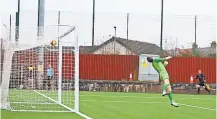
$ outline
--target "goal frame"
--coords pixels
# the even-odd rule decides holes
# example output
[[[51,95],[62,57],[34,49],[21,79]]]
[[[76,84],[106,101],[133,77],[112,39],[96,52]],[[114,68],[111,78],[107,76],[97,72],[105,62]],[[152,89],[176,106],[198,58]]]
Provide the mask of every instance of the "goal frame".
[[[5,45],[9,45],[5,50],[4,54],[3,67],[2,78],[2,82],[0,86],[1,90],[1,109],[5,109],[13,111],[32,112],[74,112],[79,115],[87,119],[92,119],[79,111],[79,48],[78,39],[77,35],[75,39],[74,52],[74,65],[75,63],[74,70],[74,109],[71,108],[63,104],[62,103],[62,84],[62,60],[63,46],[61,40],[63,37],[71,33],[71,32],[75,32],[75,28],[73,25],[70,30],[69,28],[69,31],[60,36],[58,31],[58,46],[59,44],[58,50],[59,54],[58,63],[58,99],[57,101],[45,95],[44,95],[36,90],[33,92],[37,93],[42,96],[59,105],[65,108],[70,111],[62,111],[42,110],[15,110],[10,107],[10,102],[8,101],[9,95],[9,88],[10,76],[11,72],[12,62],[13,55],[15,51],[19,50],[17,44],[14,46],[11,45],[13,44],[9,41],[5,43],[9,43]],[[4,61],[8,60],[5,63]],[[9,72],[4,72],[7,71]],[[9,79],[9,80],[5,80],[8,79]]]

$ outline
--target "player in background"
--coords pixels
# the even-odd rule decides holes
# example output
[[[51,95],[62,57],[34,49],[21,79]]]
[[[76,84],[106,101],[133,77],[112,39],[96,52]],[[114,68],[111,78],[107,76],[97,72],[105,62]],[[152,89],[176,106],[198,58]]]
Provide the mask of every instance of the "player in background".
[[[45,78],[43,85],[44,83],[44,87],[45,89],[45,84],[49,85],[48,86],[49,91],[51,88],[51,83],[53,76],[53,69],[49,63],[47,70],[47,75],[46,80]]]
[[[175,102],[173,99],[172,91],[169,79],[169,76],[167,71],[165,67],[168,63],[166,60],[168,60],[173,57],[169,56],[165,58],[157,58],[147,57],[148,62],[152,63],[152,65],[159,74],[159,80],[160,82],[163,81],[163,91],[162,96],[168,95],[168,96],[170,100],[171,105],[175,107],[179,107],[180,106],[176,103]]]
[[[209,95],[210,94],[210,90],[208,86],[209,85],[205,85],[206,80],[205,79],[205,75],[200,71],[202,70],[198,70],[198,74],[195,78],[195,79],[199,79],[199,84],[195,86],[198,88],[198,94],[200,94],[200,89],[201,87],[205,89],[207,92],[208,90]]]
[[[34,74],[34,68],[31,64],[28,68],[27,66],[28,71],[27,76],[27,80],[25,84],[25,86],[29,88],[30,87],[34,87],[32,86],[31,86],[29,82],[32,82],[29,80],[33,80]]]

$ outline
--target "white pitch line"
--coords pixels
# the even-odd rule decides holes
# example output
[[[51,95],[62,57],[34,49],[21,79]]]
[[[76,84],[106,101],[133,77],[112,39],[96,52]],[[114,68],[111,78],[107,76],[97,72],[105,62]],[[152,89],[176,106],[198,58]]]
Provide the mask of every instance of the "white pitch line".
[[[10,111],[19,112],[56,112],[54,113],[62,112],[60,113],[67,112],[72,112],[70,111],[62,111],[54,110],[56,111],[44,110],[12,110]]]
[[[162,96],[156,97],[151,97],[143,96],[145,97],[139,96],[106,96],[107,97],[115,97],[113,98],[117,97],[124,98],[129,97],[134,98],[132,97],[137,98],[158,98],[156,99],[162,98],[166,98],[164,97],[160,97]],[[201,100],[215,100],[217,99],[212,99],[198,98],[187,98],[177,97],[177,99],[188,99]],[[82,97],[104,97],[104,96],[98,95],[79,95]]]
[[[34,92],[36,93],[54,102],[69,110],[72,112],[74,112],[79,115],[85,118],[86,119],[91,119],[93,118],[89,117],[86,115],[82,113],[75,111],[69,107],[63,104],[59,104],[58,102],[51,98],[39,92],[35,91]]]
[[[53,105],[57,103],[53,103],[39,102],[11,102],[9,103],[16,104],[34,104],[37,105],[35,104],[39,105],[44,104]]]
[[[57,104],[58,104],[67,109],[73,112],[74,112],[74,110],[67,106],[63,104],[60,104],[55,100],[39,92],[35,91],[34,92],[52,101]]]
[[[84,113],[78,112],[74,112],[77,114],[87,119],[92,119],[91,117],[87,117],[89,116],[82,114]]]
[[[208,110],[216,111],[216,109],[208,108],[197,106],[185,104],[179,103],[177,103],[177,104],[185,106],[197,108],[201,109]]]
[[[138,103],[151,104],[156,104],[163,103],[167,103],[165,102],[141,102],[127,101],[106,101],[92,100],[81,100],[79,101],[92,102],[101,102],[106,103],[104,102],[113,103],[117,103],[115,102],[120,103],[127,103],[131,102]],[[208,108],[197,106],[185,104],[177,103],[180,105],[191,107],[202,109],[216,111],[216,109]]]
[[[81,100],[79,101],[90,102],[106,102],[111,103],[109,102],[114,103],[127,103],[131,102],[138,103],[151,103],[149,104],[158,103],[167,103],[165,102],[142,102],[128,101],[117,101],[119,100],[115,101],[110,100],[112,101],[106,101],[92,100]]]

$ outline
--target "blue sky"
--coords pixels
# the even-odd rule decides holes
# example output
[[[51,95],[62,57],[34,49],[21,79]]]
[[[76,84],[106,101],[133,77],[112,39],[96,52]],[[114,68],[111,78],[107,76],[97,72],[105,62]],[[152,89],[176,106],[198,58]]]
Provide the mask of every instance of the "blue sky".
[[[114,30],[113,26],[117,26],[117,36],[126,38],[126,13],[130,13],[129,30],[129,39],[154,43],[159,45],[160,33],[160,18],[161,0],[96,0],[96,15],[95,38],[95,44],[99,44],[110,38],[110,35],[114,35]],[[194,40],[194,15],[198,15],[198,25],[197,40],[199,47],[204,47],[209,46],[211,41],[216,40],[216,0],[164,0],[164,12],[165,16],[164,21],[164,39],[168,39],[166,44],[164,40],[164,47],[168,48],[175,47],[176,43],[179,47],[183,46],[189,48]],[[92,15],[92,0],[45,0],[45,40],[54,39],[57,37],[56,27],[48,25],[57,25],[57,11],[61,11],[61,24],[76,25],[77,29],[76,34],[79,38],[80,45],[91,45]],[[21,0],[21,9],[20,32],[20,41],[24,43],[30,43],[36,39],[37,15],[37,0]],[[17,0],[3,0],[0,9],[2,25],[3,24],[9,25],[9,14],[12,14],[13,24],[14,26],[15,13],[17,9]],[[70,35],[65,38],[66,41],[70,41],[72,37]],[[61,28],[61,32],[64,32],[68,29],[66,28]],[[12,38],[14,34],[14,27],[13,25]]]

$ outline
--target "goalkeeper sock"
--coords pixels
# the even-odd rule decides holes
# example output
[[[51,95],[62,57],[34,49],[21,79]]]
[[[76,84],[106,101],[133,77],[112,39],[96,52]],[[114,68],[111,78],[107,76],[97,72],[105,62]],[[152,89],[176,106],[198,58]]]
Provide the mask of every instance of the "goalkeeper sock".
[[[206,92],[207,90],[210,95],[210,90],[207,88],[205,88]]]
[[[171,91],[168,95],[169,98],[171,103],[172,103],[173,99],[172,93]]]
[[[198,88],[198,94],[200,94],[200,88]]]
[[[164,84],[163,89],[163,91],[166,91],[169,85],[170,84]]]

